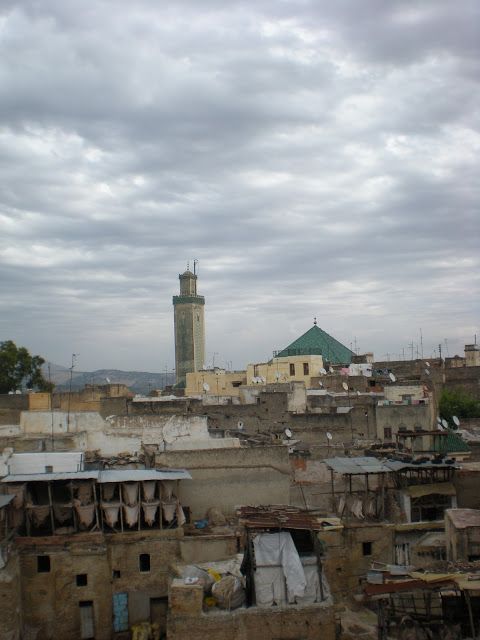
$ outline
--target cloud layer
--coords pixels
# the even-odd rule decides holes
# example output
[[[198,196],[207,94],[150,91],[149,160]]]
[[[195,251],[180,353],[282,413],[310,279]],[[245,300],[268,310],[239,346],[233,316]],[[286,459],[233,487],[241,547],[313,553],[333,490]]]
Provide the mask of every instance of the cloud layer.
[[[477,2],[426,1],[418,5],[372,0],[356,3],[339,1],[177,2],[99,0],[82,5],[64,0],[6,2],[0,10],[0,252],[0,339],[13,339],[59,364],[68,364],[72,352],[79,353],[79,369],[107,367],[158,370],[174,366],[172,296],[178,289],[177,276],[193,258],[199,259],[199,291],[207,297],[207,359],[244,368],[247,362],[265,359],[309,328],[315,315],[320,326],[341,341],[382,358],[385,353],[415,355],[422,327],[425,354],[430,356],[440,342],[445,353],[459,353],[478,330],[479,295],[479,108],[480,10]]]

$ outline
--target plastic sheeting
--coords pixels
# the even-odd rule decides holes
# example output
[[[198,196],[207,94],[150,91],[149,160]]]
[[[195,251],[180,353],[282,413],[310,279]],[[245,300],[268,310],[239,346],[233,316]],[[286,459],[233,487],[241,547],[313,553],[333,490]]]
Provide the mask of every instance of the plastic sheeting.
[[[278,532],[280,533],[260,534],[253,541],[254,547],[256,566],[259,567],[265,566],[270,567],[281,566],[285,577],[288,592],[294,597],[302,597],[304,596],[307,583],[304,570],[290,533],[288,532]]]
[[[282,567],[279,566],[275,567],[262,567],[257,569],[254,575],[255,595],[256,605],[259,607],[270,607],[273,605],[281,606],[286,605],[287,601],[285,579]]]

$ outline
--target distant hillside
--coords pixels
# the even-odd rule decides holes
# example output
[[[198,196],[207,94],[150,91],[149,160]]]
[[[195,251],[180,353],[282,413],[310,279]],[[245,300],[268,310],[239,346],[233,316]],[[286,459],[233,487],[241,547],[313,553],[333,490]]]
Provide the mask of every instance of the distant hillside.
[[[133,371],[124,371],[112,369],[103,369],[90,372],[73,371],[72,382],[72,390],[80,390],[87,384],[95,384],[99,385],[108,384],[108,381],[113,384],[126,384],[133,392],[141,394],[148,394],[150,390],[163,388],[167,385],[173,385],[175,382],[175,374],[171,372],[167,373],[157,373]],[[61,366],[50,363],[50,379],[56,385],[55,391],[68,391],[70,383],[70,370]],[[44,376],[49,379],[48,365],[44,365]]]

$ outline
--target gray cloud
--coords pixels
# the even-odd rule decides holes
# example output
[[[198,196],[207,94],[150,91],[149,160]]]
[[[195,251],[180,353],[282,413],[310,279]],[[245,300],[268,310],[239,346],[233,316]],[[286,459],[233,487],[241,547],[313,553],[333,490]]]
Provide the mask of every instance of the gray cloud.
[[[356,340],[360,350],[399,353],[423,331],[426,353],[446,339],[452,356],[478,331],[479,148],[479,7],[473,0],[456,7],[446,0],[410,5],[400,2],[215,2],[135,3],[106,1],[79,6],[72,2],[23,0],[3,4],[0,13],[0,293],[1,297],[0,337],[14,339],[56,362],[68,364],[72,350],[80,354],[79,367],[86,369],[105,366],[158,370],[173,364],[173,315],[170,296],[178,291],[177,275],[194,256],[200,260],[200,290],[207,297],[207,351],[241,368],[248,361],[266,358],[307,329],[316,315],[322,327],[349,346]]]

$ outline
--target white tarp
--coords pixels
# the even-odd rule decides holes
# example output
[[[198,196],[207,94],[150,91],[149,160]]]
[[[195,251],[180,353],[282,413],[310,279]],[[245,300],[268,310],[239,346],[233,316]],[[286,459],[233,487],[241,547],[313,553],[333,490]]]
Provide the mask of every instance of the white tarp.
[[[290,533],[288,532],[278,532],[280,533],[261,534],[257,535],[253,541],[257,570],[261,567],[270,567],[281,566],[286,582],[287,590],[290,595],[294,597],[304,597],[307,584],[304,570]]]

